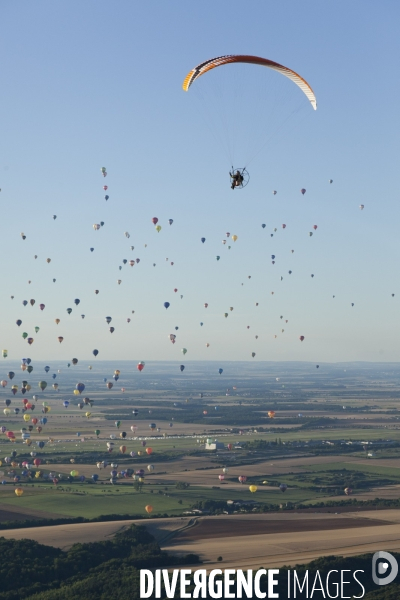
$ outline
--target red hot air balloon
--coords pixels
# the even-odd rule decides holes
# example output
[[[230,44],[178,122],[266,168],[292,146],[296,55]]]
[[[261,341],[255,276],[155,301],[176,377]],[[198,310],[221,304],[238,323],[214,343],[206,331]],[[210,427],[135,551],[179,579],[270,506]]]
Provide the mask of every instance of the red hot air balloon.
[[[318,226],[317,225],[313,225],[313,229],[316,230],[317,230]]]
[[[299,338],[301,342],[303,342],[305,338],[304,336],[300,336]]]
[[[137,368],[140,372],[144,369],[144,365],[145,366],[143,362],[139,362],[137,366]]]
[[[158,219],[159,218],[155,217],[153,219],[152,217],[152,222],[155,226],[158,222]]]
[[[239,482],[242,484],[246,482],[247,480],[247,476],[242,475],[238,477]]]

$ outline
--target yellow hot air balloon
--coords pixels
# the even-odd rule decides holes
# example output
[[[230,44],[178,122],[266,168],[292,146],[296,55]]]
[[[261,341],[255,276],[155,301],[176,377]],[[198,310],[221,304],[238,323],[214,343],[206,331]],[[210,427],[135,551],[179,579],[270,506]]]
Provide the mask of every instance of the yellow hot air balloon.
[[[236,242],[238,238],[238,236],[237,235],[233,235],[232,238],[233,241]]]
[[[30,420],[30,416],[28,414],[24,414],[23,418],[25,422],[28,422]]]
[[[23,489],[21,488],[16,488],[15,491],[16,496],[19,497],[23,495]]]
[[[85,415],[88,419],[90,418],[91,414],[91,412],[86,412]]]
[[[78,395],[81,393],[77,390],[74,390],[73,394],[74,392],[74,395]]]
[[[158,233],[161,231],[162,227],[159,225],[158,224],[155,228]]]
[[[257,490],[258,489],[256,485],[250,485],[249,488],[250,492],[255,493]]]

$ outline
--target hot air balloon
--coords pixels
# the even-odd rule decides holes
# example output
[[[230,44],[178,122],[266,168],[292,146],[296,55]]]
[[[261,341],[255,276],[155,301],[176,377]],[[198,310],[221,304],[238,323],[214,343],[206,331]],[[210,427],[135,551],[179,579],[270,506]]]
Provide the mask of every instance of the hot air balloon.
[[[75,387],[77,392],[80,394],[84,391],[86,385],[80,382],[78,383],[77,383]]]
[[[251,485],[249,486],[249,490],[251,493],[255,493],[257,490],[258,489],[256,485]]]
[[[153,506],[149,505],[146,505],[145,508],[146,511],[149,515],[153,510]]]
[[[202,243],[204,244],[206,240],[206,238],[202,237],[201,240]]]
[[[285,484],[280,484],[279,488],[282,493],[284,493],[286,491],[287,487],[287,485]]]
[[[241,475],[238,478],[239,482],[242,484],[246,482],[247,480],[247,476]]]
[[[306,337],[302,335],[300,336],[299,337],[300,341],[303,342],[305,338]]]
[[[98,355],[99,351],[96,349],[94,349],[93,352],[92,352],[95,357]]]
[[[218,373],[221,375],[223,373],[223,369],[221,367],[219,370],[218,368]]]
[[[300,190],[302,194],[303,196],[306,192],[306,190],[307,189],[303,188]]]
[[[141,362],[138,363],[137,368],[140,372],[144,369],[145,363],[141,361]]]
[[[164,305],[165,309],[168,309],[170,305],[170,303],[168,302],[164,302]]]
[[[180,368],[179,366],[181,373],[185,368],[185,366],[184,365],[180,365]]]

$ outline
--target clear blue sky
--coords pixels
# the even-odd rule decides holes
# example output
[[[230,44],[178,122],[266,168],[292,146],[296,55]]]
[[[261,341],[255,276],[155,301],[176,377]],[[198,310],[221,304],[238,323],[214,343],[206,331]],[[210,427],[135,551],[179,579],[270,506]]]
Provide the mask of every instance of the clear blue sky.
[[[398,71],[400,6],[397,2],[353,1],[166,2],[44,1],[2,2],[0,40],[2,93],[0,120],[0,176],[2,219],[1,345],[13,360],[23,356],[49,360],[90,359],[94,347],[102,359],[163,360],[252,360],[288,360],[335,361],[358,360],[398,361],[399,315],[399,86]],[[212,89],[215,81],[232,102],[226,113],[239,162],[247,160],[241,149],[265,126],[275,127],[274,109],[282,92],[301,109],[291,119],[287,132],[272,137],[250,165],[251,181],[246,189],[232,192],[229,187],[229,161],[199,110],[200,84]],[[186,95],[181,87],[186,72],[205,59],[229,53],[255,54],[275,60],[299,72],[313,86],[319,107],[315,113],[293,83],[260,67],[234,72],[230,66],[206,75]],[[237,243],[222,244],[226,231],[238,235]],[[23,330],[36,339],[30,348],[21,336]],[[150,220],[156,215],[163,230],[158,235]],[[122,267],[122,259],[138,259],[140,265]],[[113,317],[114,334],[110,334],[104,317]],[[36,299],[35,307],[22,307],[22,300]],[[101,221],[106,224],[96,233],[91,225]],[[175,346],[167,339],[170,332],[178,335]],[[319,226],[312,238],[307,234],[315,223]],[[109,185],[107,203],[101,186]],[[108,177],[101,177],[100,167],[107,167]],[[179,352],[184,346],[189,351],[184,359]]]

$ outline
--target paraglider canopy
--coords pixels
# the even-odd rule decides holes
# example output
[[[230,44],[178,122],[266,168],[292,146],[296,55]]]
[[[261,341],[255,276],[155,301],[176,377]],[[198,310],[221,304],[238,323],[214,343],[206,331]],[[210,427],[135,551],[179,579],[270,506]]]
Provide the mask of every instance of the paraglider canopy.
[[[317,102],[313,91],[307,82],[299,75],[295,72],[280,64],[265,58],[248,55],[227,55],[211,59],[200,64],[189,72],[185,78],[182,86],[184,91],[188,91],[193,82],[199,77],[208,71],[217,67],[232,63],[249,63],[263,66],[274,70],[282,74],[287,77],[297,85],[307,97],[314,109],[317,110]]]

